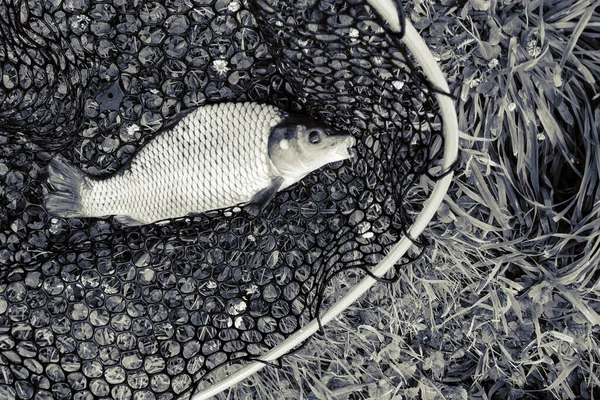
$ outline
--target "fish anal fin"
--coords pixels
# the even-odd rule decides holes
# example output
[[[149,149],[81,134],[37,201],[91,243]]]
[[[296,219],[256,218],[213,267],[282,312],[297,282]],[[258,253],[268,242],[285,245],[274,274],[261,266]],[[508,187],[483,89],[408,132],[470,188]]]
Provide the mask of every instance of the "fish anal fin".
[[[116,215],[115,214],[114,219],[115,220],[121,224],[127,226],[137,226],[144,225],[147,223],[135,219],[129,216],[125,215]]]
[[[272,179],[270,184],[265,188],[258,191],[246,205],[245,207],[244,207],[246,211],[255,216],[261,212],[268,206],[282,186],[284,182],[284,178],[281,176],[277,176]]]

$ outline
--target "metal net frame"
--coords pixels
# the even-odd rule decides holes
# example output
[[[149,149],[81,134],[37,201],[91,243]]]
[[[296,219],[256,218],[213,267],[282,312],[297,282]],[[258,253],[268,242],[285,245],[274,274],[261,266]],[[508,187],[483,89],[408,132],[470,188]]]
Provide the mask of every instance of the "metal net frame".
[[[42,3],[6,0],[0,2],[0,343],[0,398],[151,399],[189,399],[208,373],[230,362],[259,360],[194,399],[210,396],[284,355],[333,318],[388,271],[414,259],[418,252],[406,255],[432,217],[448,187],[456,151],[456,119],[446,83],[430,52],[409,23],[403,40],[398,12],[392,1],[261,1],[202,0],[145,2],[140,0],[50,0]],[[106,176],[120,169],[155,133],[176,123],[183,110],[219,101],[257,101],[309,115],[352,133],[358,140],[356,160],[326,166],[277,196],[261,216],[252,216],[237,207],[135,228],[124,228],[112,219],[62,219],[49,217],[41,205],[47,190],[45,165],[59,152],[91,175]],[[323,293],[333,276],[350,269],[363,272],[367,277],[333,306],[323,309]],[[411,195],[426,176],[436,181],[426,205],[410,202]]]

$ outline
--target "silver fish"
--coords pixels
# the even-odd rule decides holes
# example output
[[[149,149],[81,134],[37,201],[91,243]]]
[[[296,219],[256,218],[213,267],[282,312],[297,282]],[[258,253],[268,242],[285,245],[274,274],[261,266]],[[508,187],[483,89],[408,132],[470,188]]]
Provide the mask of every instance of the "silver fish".
[[[222,103],[200,107],[187,115],[172,129],[159,134],[145,145],[121,171],[105,179],[98,179],[85,174],[62,158],[54,158],[48,166],[49,182],[55,190],[48,193],[45,199],[45,206],[50,215],[58,217],[100,217],[112,215],[124,225],[135,226],[246,203],[252,212],[258,212],[270,202],[277,192],[299,181],[309,173],[329,163],[351,158],[355,139],[315,120],[287,113],[274,106],[248,102],[244,103]]]

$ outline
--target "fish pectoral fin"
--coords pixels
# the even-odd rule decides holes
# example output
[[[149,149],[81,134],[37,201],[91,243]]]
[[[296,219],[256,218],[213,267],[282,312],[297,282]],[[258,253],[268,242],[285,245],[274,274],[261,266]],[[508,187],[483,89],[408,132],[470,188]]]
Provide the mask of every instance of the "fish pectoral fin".
[[[279,176],[272,179],[270,185],[263,189],[257,192],[252,198],[245,206],[246,211],[255,216],[264,210],[273,199],[278,191],[280,190],[284,181],[284,177]]]
[[[135,219],[129,216],[125,215],[115,215],[114,218],[117,222],[126,226],[138,226],[146,224],[146,223]]]

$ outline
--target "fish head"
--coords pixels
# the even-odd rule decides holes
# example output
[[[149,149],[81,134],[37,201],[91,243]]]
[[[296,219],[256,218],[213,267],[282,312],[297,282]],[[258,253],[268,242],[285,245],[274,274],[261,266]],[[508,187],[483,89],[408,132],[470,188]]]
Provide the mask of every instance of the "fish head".
[[[277,125],[272,128],[269,140],[269,156],[276,169],[286,178],[296,181],[313,171],[331,162],[340,161],[353,157],[354,153],[352,148],[357,141],[353,137],[319,121],[305,117],[290,115],[281,120]]]

